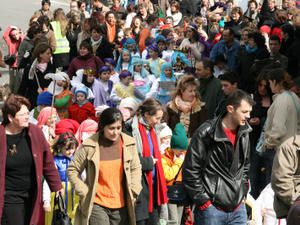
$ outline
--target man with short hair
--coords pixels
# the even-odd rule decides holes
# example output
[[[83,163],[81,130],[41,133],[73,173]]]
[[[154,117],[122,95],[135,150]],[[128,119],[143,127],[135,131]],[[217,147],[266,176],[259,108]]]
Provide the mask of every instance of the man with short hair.
[[[43,15],[46,15],[49,19],[51,22],[53,19],[53,13],[50,9],[51,4],[50,0],[42,0],[41,3],[42,6],[40,10],[37,11],[33,14],[38,17],[39,17]]]
[[[217,56],[220,55],[224,55],[224,57],[227,61],[227,65],[230,71],[236,71],[237,69],[237,55],[239,51],[240,47],[240,45],[238,41],[233,37],[235,37],[235,33],[233,29],[231,28],[226,28],[223,32],[222,36],[223,36],[222,40],[215,45],[212,49],[210,53],[210,58],[213,62],[215,61]]]
[[[223,94],[222,92],[220,80],[219,80],[213,76],[213,70],[214,65],[213,62],[208,59],[203,59],[200,61],[196,62],[195,67],[195,74],[198,79],[200,82],[200,87],[199,92],[201,96],[202,101],[205,102],[208,109],[208,118],[211,119],[214,117],[214,113],[219,103],[219,102],[222,98]]]
[[[103,0],[92,0],[92,11],[95,12],[102,12],[103,16],[104,15],[111,10],[106,6],[104,4],[102,1]]]
[[[195,225],[231,225],[235,224],[242,225],[246,225],[247,221],[247,213],[243,202],[248,191],[249,186],[248,179],[250,149],[249,134],[252,130],[247,121],[250,117],[251,108],[255,103],[249,95],[241,90],[237,90],[228,96],[226,103],[226,112],[213,120],[209,120],[201,125],[194,134],[188,149],[183,166],[183,182],[188,194],[196,206],[194,211]]]
[[[219,76],[218,78],[221,82],[222,90],[224,95],[223,96],[222,100],[220,100],[215,112],[215,116],[218,116],[223,113],[226,112],[226,100],[228,96],[237,90],[238,86],[238,78],[236,73],[232,72],[225,72],[225,73]]]
[[[277,61],[281,64],[282,68],[287,69],[288,65],[288,58],[280,53],[280,49],[281,45],[280,38],[276,35],[272,35],[271,37],[270,35],[269,41],[270,55],[270,59],[273,61]]]

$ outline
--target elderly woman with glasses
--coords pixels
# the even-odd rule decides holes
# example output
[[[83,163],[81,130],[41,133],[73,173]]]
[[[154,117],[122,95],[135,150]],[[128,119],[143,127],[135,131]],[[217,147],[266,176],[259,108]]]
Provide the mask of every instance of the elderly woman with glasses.
[[[62,187],[59,175],[55,167],[52,155],[50,151],[49,146],[40,128],[34,125],[29,123],[29,113],[30,103],[25,97],[11,94],[4,103],[3,112],[3,122],[0,126],[0,155],[1,160],[0,181],[0,223],[4,225],[9,224],[21,225],[26,224],[38,224],[42,208],[42,179],[44,178],[48,183],[51,191],[58,192],[62,190]]]

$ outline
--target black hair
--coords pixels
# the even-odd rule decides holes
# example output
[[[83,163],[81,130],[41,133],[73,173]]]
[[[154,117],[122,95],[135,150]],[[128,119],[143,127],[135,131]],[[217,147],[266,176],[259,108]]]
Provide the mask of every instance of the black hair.
[[[230,35],[231,35],[235,36],[236,34],[236,33],[233,28],[229,27],[226,27],[223,32],[226,30],[228,30]]]
[[[150,14],[147,18],[146,22],[148,23],[146,24],[151,24],[155,22],[156,21],[158,17],[156,15]]]
[[[271,41],[277,41],[280,45],[281,42],[279,37],[277,36],[279,35],[271,35],[269,39],[269,41],[273,40]]]
[[[45,15],[41,15],[37,20],[37,22],[40,24],[41,28],[44,23],[48,28],[50,25],[50,21],[49,17]]]
[[[55,154],[57,154],[61,153],[63,147],[64,148],[66,149],[75,148],[73,147],[77,148],[78,146],[78,142],[73,133],[71,132],[64,132],[59,135],[58,139],[53,146],[53,150]]]
[[[111,14],[113,14],[115,18],[117,18],[116,13],[115,15],[114,11],[109,11],[105,14],[105,18],[107,21],[108,16]]]
[[[290,38],[294,37],[294,33],[295,33],[294,27],[290,24],[288,23],[286,23],[282,25],[281,28],[282,32],[287,33]]]
[[[104,127],[112,124],[118,121],[119,121],[122,123],[122,127],[124,127],[123,120],[123,116],[120,110],[116,108],[106,108],[101,114],[98,125],[98,130],[96,130],[102,134],[103,134],[104,130]]]
[[[258,4],[256,0],[249,0],[248,3],[248,7],[250,7],[250,4],[253,3],[254,3],[257,9],[258,5]]]
[[[238,89],[232,93],[227,97],[226,102],[226,106],[230,105],[234,107],[236,110],[239,107],[242,101],[243,100],[250,104],[251,106],[255,105],[255,102],[248,93],[239,89]]]
[[[254,32],[250,32],[248,35],[249,40],[251,38],[252,38],[258,47],[265,47],[265,38],[260,32],[256,31]]]
[[[238,78],[236,73],[232,72],[226,72],[222,74],[219,77],[218,76],[219,80],[224,81],[226,81],[232,84],[233,86],[236,83],[238,83]]]
[[[96,24],[92,26],[90,30],[92,32],[94,30],[98,33],[103,35],[104,34],[102,26],[100,24]]]
[[[209,68],[212,74],[214,71],[214,64],[212,60],[211,62],[211,60],[207,58],[204,58],[199,61],[197,62],[202,62],[203,66],[205,69]]]
[[[50,0],[42,0],[41,2],[42,6],[45,4],[49,4],[50,7],[51,3]]]
[[[38,22],[33,22],[30,26],[27,32],[27,37],[31,39],[33,39],[35,35],[38,35],[36,34],[42,33],[42,28]]]
[[[83,47],[87,49],[88,49],[88,50],[91,55],[93,52],[92,46],[90,42],[86,40],[82,41],[79,47],[80,50],[82,47]]]

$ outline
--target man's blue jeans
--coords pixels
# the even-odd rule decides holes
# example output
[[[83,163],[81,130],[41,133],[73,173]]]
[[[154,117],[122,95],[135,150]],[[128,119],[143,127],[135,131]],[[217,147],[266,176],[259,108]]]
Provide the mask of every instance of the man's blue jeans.
[[[194,211],[194,213],[195,225],[246,225],[247,223],[247,216],[246,209],[244,204],[242,204],[233,212],[228,212],[222,211],[216,208],[215,206],[211,205],[206,209],[202,211],[196,207]]]

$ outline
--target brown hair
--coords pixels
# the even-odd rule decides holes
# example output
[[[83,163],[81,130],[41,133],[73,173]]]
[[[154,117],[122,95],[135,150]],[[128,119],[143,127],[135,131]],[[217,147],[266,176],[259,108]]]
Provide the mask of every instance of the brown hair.
[[[2,109],[3,116],[3,120],[2,124],[5,126],[10,123],[8,116],[10,115],[13,117],[15,117],[16,113],[21,110],[22,105],[25,105],[29,110],[31,106],[31,105],[28,99],[22,96],[18,95],[10,94],[4,103],[4,105]]]
[[[40,55],[40,54],[45,53],[49,48],[51,51],[52,52],[51,46],[47,43],[43,42],[41,42],[37,44],[33,51],[33,55],[34,59],[36,58],[38,59]]]
[[[174,6],[177,10],[178,12],[180,10],[180,6],[179,2],[175,1],[172,1],[170,5],[172,6],[170,7]]]
[[[276,81],[276,84],[278,84],[280,83],[285,90],[289,90],[293,85],[293,82],[290,76],[287,71],[281,68],[277,68],[269,71],[267,76],[268,80]]]
[[[241,7],[233,7],[231,11],[231,15],[233,13],[238,13],[240,16],[241,18],[243,15],[243,11]]]
[[[140,106],[137,111],[139,115],[140,115],[144,116],[146,112],[147,113],[151,116],[155,115],[157,112],[161,110],[164,111],[163,107],[161,103],[155,99],[151,98],[148,99],[146,99]]]
[[[173,95],[173,99],[175,99],[176,96],[182,96],[182,94],[188,87],[189,86],[196,86],[198,90],[200,85],[196,78],[192,75],[184,75],[179,81],[177,85],[176,89]],[[196,92],[196,98],[200,99],[200,95],[198,91],[197,90]]]

